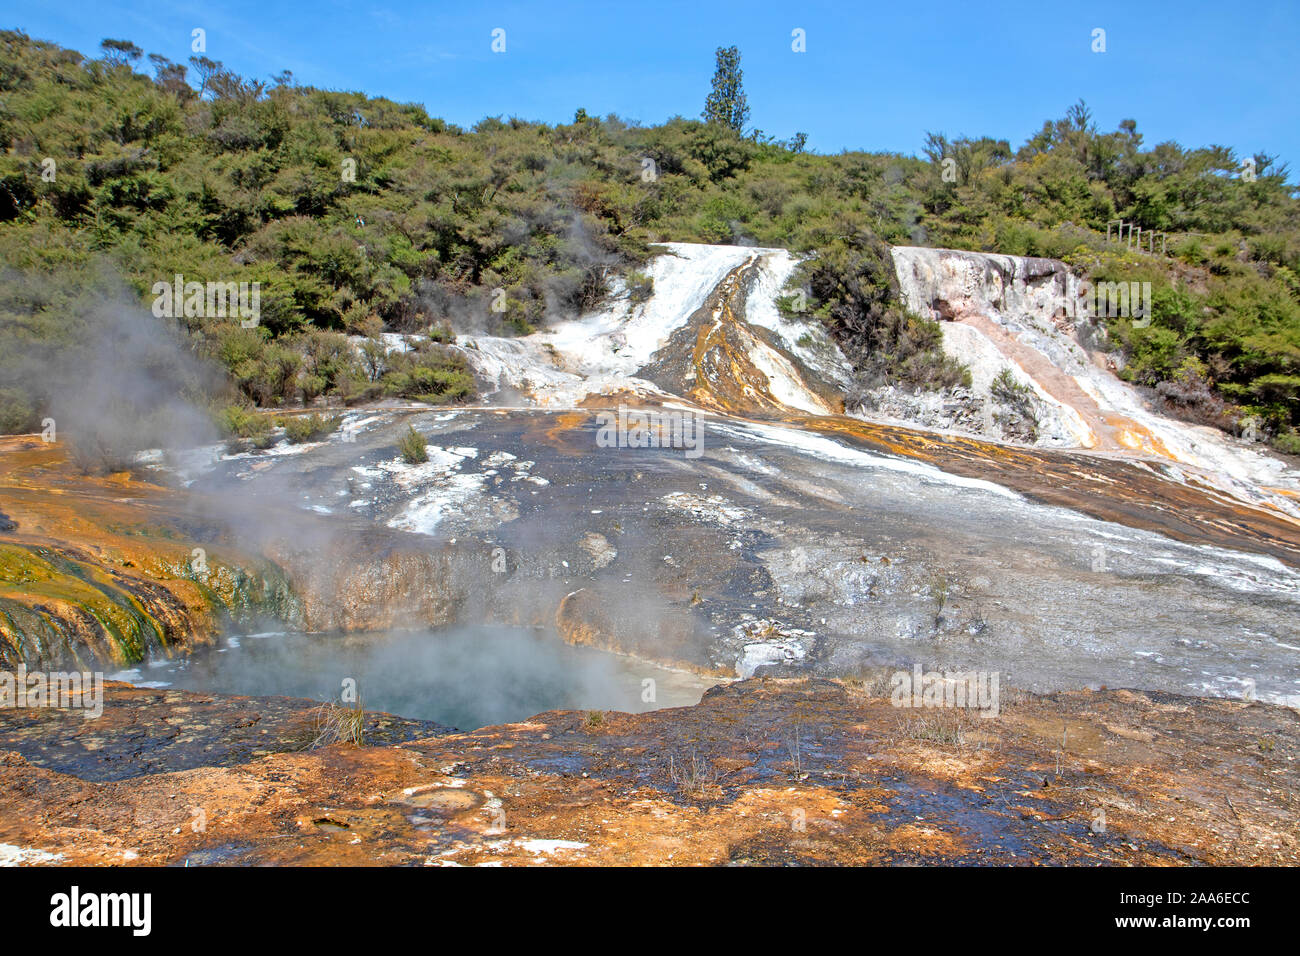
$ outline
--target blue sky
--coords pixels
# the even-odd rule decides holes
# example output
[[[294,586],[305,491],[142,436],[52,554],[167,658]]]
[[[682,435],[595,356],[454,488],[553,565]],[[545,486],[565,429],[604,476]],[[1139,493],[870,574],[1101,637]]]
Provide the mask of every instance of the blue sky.
[[[228,3],[98,0],[41,0],[7,7],[0,24],[95,55],[102,37],[124,38],[178,61],[188,60],[192,28],[206,29],[207,54],[243,75],[266,78],[287,67],[301,83],[425,103],[430,113],[466,127],[490,114],[569,122],[576,107],[653,124],[676,114],[698,116],[708,90],[716,46],[739,46],[753,125],[782,139],[803,130],[813,150],[862,149],[917,153],[927,131],[1007,138],[1014,147],[1081,97],[1105,131],[1133,117],[1148,146],[1171,138],[1187,146],[1223,144],[1246,156],[1257,151],[1279,156],[1300,173],[1300,76],[1293,59],[1300,40],[1300,3],[1290,0],[1247,5],[1224,2],[1008,2],[928,0],[897,2],[583,2],[564,0],[514,3],[236,0]],[[491,52],[493,29],[505,29],[506,53]],[[1106,30],[1106,53],[1091,52],[1095,28]],[[807,52],[792,52],[791,32],[805,30]]]

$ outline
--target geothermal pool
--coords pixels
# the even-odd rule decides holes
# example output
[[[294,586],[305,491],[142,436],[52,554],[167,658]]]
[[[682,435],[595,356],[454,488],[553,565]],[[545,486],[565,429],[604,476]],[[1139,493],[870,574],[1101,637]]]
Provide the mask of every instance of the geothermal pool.
[[[602,650],[568,645],[550,630],[517,627],[473,626],[445,629],[356,634],[312,634],[276,632],[228,637],[220,647],[196,650],[189,658],[157,661],[110,677],[142,685],[254,696],[285,696],[339,701],[345,680],[353,681],[366,709],[435,722],[464,730],[521,720],[552,709],[638,711],[695,704],[715,681]]]

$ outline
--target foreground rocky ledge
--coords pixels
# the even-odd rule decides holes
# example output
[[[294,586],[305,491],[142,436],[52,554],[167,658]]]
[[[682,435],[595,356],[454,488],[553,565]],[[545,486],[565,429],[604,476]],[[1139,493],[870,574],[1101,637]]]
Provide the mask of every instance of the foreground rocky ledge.
[[[970,711],[894,708],[880,689],[829,681],[758,679],[713,688],[698,705],[643,714],[550,712],[524,722],[465,733],[379,714],[367,715],[367,745],[312,748],[317,706],[310,701],[194,694],[110,684],[102,719],[49,709],[0,710],[0,845],[0,855],[11,861],[98,864],[794,864],[964,863],[971,864],[1300,864],[1298,777],[1300,714],[1278,706],[1115,690],[1034,696],[1003,692],[1001,715],[987,720]]]

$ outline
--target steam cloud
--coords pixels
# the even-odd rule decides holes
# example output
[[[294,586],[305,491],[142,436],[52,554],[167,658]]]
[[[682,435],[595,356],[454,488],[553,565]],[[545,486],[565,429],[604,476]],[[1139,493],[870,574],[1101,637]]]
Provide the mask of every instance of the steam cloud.
[[[646,677],[662,678],[662,671],[649,665],[636,665],[608,653],[566,645],[553,632],[511,627],[469,626],[437,631],[411,631],[351,636],[285,635],[240,638],[240,647],[223,654],[198,654],[175,671],[175,686],[198,690],[256,695],[290,695],[338,702],[343,679],[353,679],[365,708],[435,721],[464,730],[523,719],[548,710],[581,708],[638,711],[650,706],[694,704],[700,695],[679,691],[660,679],[655,705],[642,702],[642,680]]]
[[[82,277],[64,279],[11,272],[0,281],[0,388],[30,397],[37,417],[55,419],[55,438],[69,440],[84,466],[95,469],[124,467],[136,453],[145,449],[193,446],[215,440],[216,429],[202,405],[226,386],[218,369],[195,354],[193,342],[173,323],[155,318],[119,280],[100,267],[87,281]],[[54,323],[62,326],[56,335],[28,337],[29,328]]]

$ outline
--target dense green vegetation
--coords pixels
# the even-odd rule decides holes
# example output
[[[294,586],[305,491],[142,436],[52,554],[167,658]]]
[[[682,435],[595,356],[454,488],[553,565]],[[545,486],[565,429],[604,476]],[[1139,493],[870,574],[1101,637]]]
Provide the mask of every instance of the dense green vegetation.
[[[0,33],[0,256],[11,269],[0,305],[0,429],[32,428],[46,399],[10,365],[77,335],[76,303],[117,274],[146,306],[159,280],[261,282],[261,319],[256,329],[229,318],[178,318],[197,350],[225,366],[234,396],[265,406],[397,396],[452,402],[472,395],[473,383],[457,353],[440,345],[455,332],[522,333],[602,300],[619,282],[648,295],[642,268],[653,241],[754,242],[812,254],[797,277],[808,305],[842,341],[865,381],[945,388],[964,377],[938,350],[939,329],[901,310],[887,244],[910,243],[1059,257],[1095,280],[1151,281],[1156,294],[1150,326],[1110,319],[1111,340],[1125,352],[1124,373],[1181,414],[1240,430],[1248,425],[1283,448],[1300,452],[1300,228],[1295,191],[1269,156],[1251,157],[1252,175],[1226,147],[1145,146],[1132,120],[1113,133],[1099,132],[1081,103],[1015,151],[1004,141],[929,136],[924,158],[864,153],[820,154],[724,123],[677,118],[651,128],[578,114],[563,126],[489,117],[467,131],[448,125],[417,105],[297,86],[286,73],[269,83],[239,77],[203,57],[184,67],[151,55],[152,77],[140,72],[143,51],[117,40],[98,61],[12,32]],[[1119,218],[1170,234],[1169,256],[1140,254],[1104,241],[1108,221]],[[387,355],[375,342],[381,331],[433,331],[417,352]],[[742,106],[738,60],[719,61],[725,96],[712,105],[731,116]],[[367,338],[358,351],[344,335]]]

